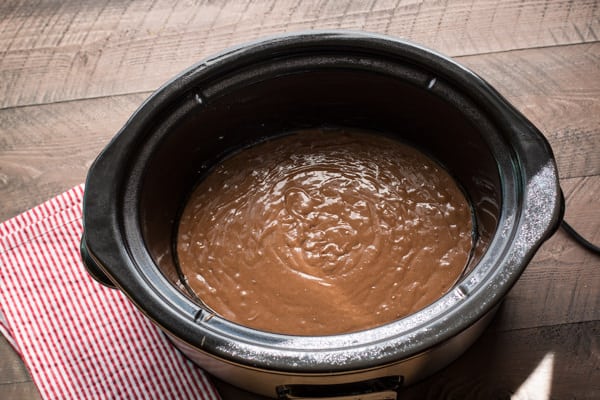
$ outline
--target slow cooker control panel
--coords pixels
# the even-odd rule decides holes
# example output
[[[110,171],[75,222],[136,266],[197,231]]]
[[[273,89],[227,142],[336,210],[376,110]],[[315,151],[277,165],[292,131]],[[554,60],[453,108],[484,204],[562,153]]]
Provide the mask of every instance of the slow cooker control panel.
[[[340,384],[320,385],[309,385],[305,384],[289,385],[284,385],[277,387],[278,399],[283,400],[346,400],[396,400],[398,392],[402,383],[402,377],[396,376],[388,376],[364,381]]]

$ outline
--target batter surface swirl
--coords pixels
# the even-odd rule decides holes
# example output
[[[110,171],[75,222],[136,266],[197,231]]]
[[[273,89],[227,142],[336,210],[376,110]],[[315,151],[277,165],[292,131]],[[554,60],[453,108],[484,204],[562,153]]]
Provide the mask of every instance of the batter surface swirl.
[[[178,231],[177,250],[180,267],[190,287],[213,311],[227,319],[253,328],[281,333],[308,335],[335,334],[371,328],[408,315],[433,302],[451,288],[464,270],[472,245],[470,207],[464,195],[450,175],[435,162],[414,148],[385,137],[357,130],[303,131],[256,145],[226,158],[197,186],[183,212]]]

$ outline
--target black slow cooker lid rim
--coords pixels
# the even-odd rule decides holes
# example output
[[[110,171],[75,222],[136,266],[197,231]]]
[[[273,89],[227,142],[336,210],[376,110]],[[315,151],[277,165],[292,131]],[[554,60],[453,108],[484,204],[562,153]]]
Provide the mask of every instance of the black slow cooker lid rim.
[[[135,296],[132,300],[139,305],[145,306],[147,304],[144,304],[148,299],[147,295],[151,295],[151,293],[147,293],[143,294],[146,287],[138,285],[136,280],[132,281],[117,274],[114,277],[123,290],[133,294]],[[152,108],[160,106],[161,103],[165,102],[177,92],[179,92],[185,86],[183,85],[173,89],[165,88],[164,90],[172,92],[161,94],[161,91],[157,94],[149,99],[142,107],[143,108],[152,110]],[[144,118],[136,118],[137,112],[130,120],[126,128],[134,131],[144,125]],[[188,335],[195,334],[197,330],[193,327],[187,326],[183,329],[176,329],[178,335],[194,339]],[[90,189],[89,195],[87,199],[88,205],[92,202],[91,198],[94,197],[93,188],[95,183],[92,178],[87,182]],[[159,307],[170,306],[164,303],[165,298],[154,302]],[[189,316],[187,314],[185,319],[178,321],[172,321],[176,324],[184,321],[190,323]],[[161,319],[161,315],[148,315],[156,321]],[[173,330],[164,324],[165,329],[172,332]],[[96,246],[93,239],[90,242],[93,248]],[[487,89],[487,84],[484,84],[483,88]],[[124,135],[119,135],[119,138],[126,136]],[[96,170],[100,169],[96,166]],[[186,325],[182,323],[182,327]]]

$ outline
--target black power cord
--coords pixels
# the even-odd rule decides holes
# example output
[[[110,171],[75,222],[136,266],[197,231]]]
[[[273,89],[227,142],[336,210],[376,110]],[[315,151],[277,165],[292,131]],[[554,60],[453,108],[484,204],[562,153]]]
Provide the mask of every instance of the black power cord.
[[[582,236],[569,224],[563,219],[561,223],[562,228],[579,244],[588,250],[595,254],[600,255],[600,247],[590,242]]]

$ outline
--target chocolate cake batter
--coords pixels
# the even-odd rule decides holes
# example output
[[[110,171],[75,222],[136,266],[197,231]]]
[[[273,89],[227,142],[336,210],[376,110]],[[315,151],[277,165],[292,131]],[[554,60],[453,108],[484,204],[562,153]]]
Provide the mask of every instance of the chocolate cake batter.
[[[252,328],[287,334],[322,335],[356,331],[381,325],[412,313],[433,302],[450,289],[464,270],[472,246],[470,206],[458,186],[445,170],[416,149],[385,137],[352,130],[304,131],[262,143],[234,154],[216,166],[194,191],[181,217],[177,242],[177,252],[181,271],[197,296],[216,313],[227,319]]]

